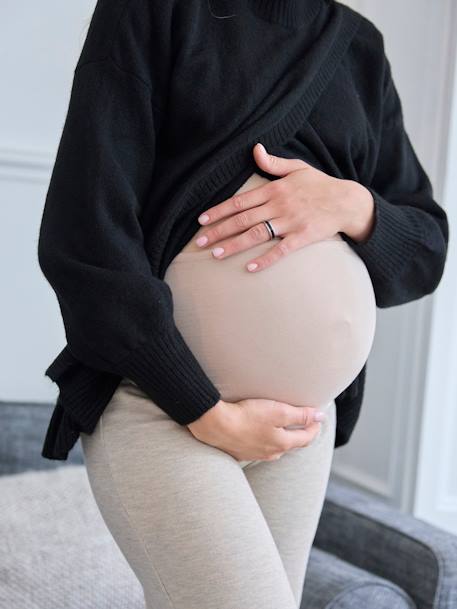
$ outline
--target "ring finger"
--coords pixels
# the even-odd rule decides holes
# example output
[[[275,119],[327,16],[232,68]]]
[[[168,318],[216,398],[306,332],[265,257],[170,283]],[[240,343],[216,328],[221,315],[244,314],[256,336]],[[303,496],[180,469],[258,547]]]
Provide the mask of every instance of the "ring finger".
[[[278,215],[278,209],[273,200],[270,200],[259,205],[239,211],[224,219],[219,220],[215,225],[208,227],[199,237],[207,237],[207,242],[203,244],[206,247],[238,233],[246,230],[265,219],[269,219]]]
[[[213,256],[219,259],[225,258],[236,253],[247,250],[261,243],[270,241],[272,237],[269,230],[263,221],[259,221],[242,233],[232,237],[220,243],[218,242],[216,247],[212,249]],[[262,219],[268,219],[272,227],[277,238],[285,236],[287,229],[287,223],[284,218],[277,217],[272,219],[266,217]]]

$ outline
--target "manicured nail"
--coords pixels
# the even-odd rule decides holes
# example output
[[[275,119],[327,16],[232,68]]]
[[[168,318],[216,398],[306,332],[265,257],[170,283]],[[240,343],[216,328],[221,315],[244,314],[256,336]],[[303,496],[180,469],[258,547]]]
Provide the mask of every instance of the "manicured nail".
[[[250,271],[251,271],[255,270],[258,266],[258,264],[256,263],[249,263],[246,268]]]
[[[208,240],[207,236],[201,236],[196,240],[196,244],[199,246],[201,246],[205,245],[208,241]]]
[[[209,216],[206,214],[202,214],[202,215],[198,217],[199,222],[204,224],[209,220]]]
[[[325,420],[327,415],[322,411],[317,411],[314,413],[314,417],[313,417],[315,421],[321,421]]]
[[[217,257],[221,255],[224,251],[224,248],[220,247],[217,247],[212,250],[213,255]]]

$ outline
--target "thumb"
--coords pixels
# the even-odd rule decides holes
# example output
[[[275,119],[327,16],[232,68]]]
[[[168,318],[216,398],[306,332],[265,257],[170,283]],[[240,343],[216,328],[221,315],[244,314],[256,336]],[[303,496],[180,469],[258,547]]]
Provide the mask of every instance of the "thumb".
[[[286,403],[282,403],[285,407],[284,412],[285,412],[283,424],[282,426],[286,429],[294,429],[307,428],[317,421],[321,421],[327,417],[326,413],[318,408],[306,406],[297,406]],[[321,418],[316,418],[317,412],[321,413]]]
[[[263,145],[259,142],[253,147],[254,158],[258,166],[263,170],[273,175],[282,176],[289,174],[290,172],[302,169],[308,165],[306,162],[300,159],[290,159],[273,155],[268,153]]]

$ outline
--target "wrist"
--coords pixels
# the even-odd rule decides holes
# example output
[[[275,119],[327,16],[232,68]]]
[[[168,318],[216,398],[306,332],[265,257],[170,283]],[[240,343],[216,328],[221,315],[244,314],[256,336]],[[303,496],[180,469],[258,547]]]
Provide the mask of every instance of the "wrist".
[[[212,406],[202,415],[197,419],[186,425],[194,435],[200,431],[207,428],[213,431],[225,429],[230,423],[233,413],[232,404],[221,399]]]
[[[350,182],[349,187],[346,191],[347,195],[343,203],[343,212],[342,231],[348,236],[355,241],[360,242],[366,241],[370,236],[374,227],[375,217],[375,204],[373,196],[369,189],[354,180],[347,180]]]

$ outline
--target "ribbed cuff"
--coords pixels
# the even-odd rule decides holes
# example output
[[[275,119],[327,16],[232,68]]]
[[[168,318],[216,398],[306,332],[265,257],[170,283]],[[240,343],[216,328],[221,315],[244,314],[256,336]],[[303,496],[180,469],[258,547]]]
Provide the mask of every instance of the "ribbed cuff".
[[[383,281],[388,281],[398,276],[399,271],[415,254],[420,244],[424,242],[423,225],[419,222],[413,208],[405,205],[397,205],[389,202],[385,199],[371,187],[367,187],[373,196],[375,207],[375,217],[373,229],[368,239],[362,242],[358,242],[352,239],[344,232],[340,233],[342,237],[362,259],[365,263],[373,279],[378,277]]]
[[[155,404],[181,425],[185,425],[197,419],[222,398],[219,391],[206,374],[185,341],[177,328],[173,326],[166,331],[158,333],[142,344],[119,365],[122,370],[122,375],[132,380],[153,400]]]

